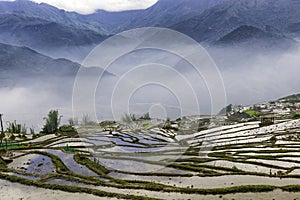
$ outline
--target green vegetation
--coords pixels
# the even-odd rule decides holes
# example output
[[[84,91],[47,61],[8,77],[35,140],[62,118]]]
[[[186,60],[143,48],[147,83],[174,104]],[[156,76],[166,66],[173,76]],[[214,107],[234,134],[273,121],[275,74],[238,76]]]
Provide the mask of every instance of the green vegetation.
[[[95,189],[87,188],[76,186],[72,186],[64,185],[64,186],[57,184],[48,184],[41,181],[37,181],[21,178],[16,176],[12,176],[0,173],[0,178],[3,179],[7,180],[11,182],[20,183],[25,185],[39,187],[47,189],[63,191],[74,193],[83,193],[92,194],[96,196],[102,197],[115,198],[123,199],[140,200],[156,200],[155,198],[151,198],[147,197],[133,195],[121,194],[103,191]]]
[[[300,185],[287,185],[289,186],[284,186],[280,188],[284,191],[291,192],[300,192]]]
[[[296,119],[300,119],[300,114],[296,114],[291,118]]]
[[[27,131],[27,129],[24,123],[23,127],[21,124],[17,124],[16,120],[12,122],[8,122],[8,126],[7,131],[9,133],[18,133],[16,134],[24,133],[24,135]]]
[[[98,163],[96,163],[96,159],[94,162],[89,159],[85,156],[81,155],[77,153],[77,154],[74,155],[74,160],[78,163],[86,166],[91,170],[95,172],[99,175],[104,178],[111,178],[108,176],[107,175],[110,171],[103,166]]]
[[[270,140],[272,147],[275,147],[275,145],[277,141],[277,139],[275,135],[271,137]]]
[[[130,123],[138,120],[137,116],[134,114],[130,114],[124,113],[124,115],[122,117],[122,121],[126,123]]]
[[[64,125],[60,127],[58,131],[60,132],[67,133],[72,133],[76,132],[76,129],[72,126],[66,125]]]
[[[129,123],[139,121],[147,120],[151,120],[150,114],[148,113],[146,113],[139,117],[135,114],[130,114],[124,113],[124,115],[123,115],[121,120],[126,123]]]
[[[14,134],[12,133],[11,135],[10,133],[9,140],[14,141],[16,138]]]
[[[16,142],[12,142],[7,140],[4,141],[6,142],[0,145],[0,150],[3,149],[7,150],[14,149],[21,149],[25,148],[25,146],[21,144]]]
[[[141,120],[151,120],[150,114],[148,113],[146,113],[139,118]]]
[[[116,121],[102,121],[102,122],[98,124],[102,127],[104,127],[116,125]]]
[[[0,170],[6,168],[7,167],[5,162],[1,157],[0,155]]]
[[[30,134],[35,135],[35,131],[34,128],[30,128]]]
[[[79,125],[78,119],[76,118],[72,119],[74,118],[72,118],[68,119],[68,121],[69,125],[74,127],[75,126]]]
[[[5,136],[5,144],[0,146],[1,152],[5,153],[5,157],[10,157],[15,151],[5,151],[8,149],[36,149],[35,151],[27,152],[27,154],[40,154],[50,157],[56,169],[56,172],[48,174],[42,177],[42,181],[29,180],[15,176],[9,176],[0,172],[0,178],[27,185],[71,192],[79,192],[90,193],[98,196],[113,197],[132,199],[148,199],[147,197],[143,197],[105,192],[98,189],[89,188],[100,186],[109,187],[119,189],[130,189],[154,191],[165,193],[170,192],[176,193],[208,195],[255,192],[267,192],[276,189],[280,189],[290,192],[300,192],[300,185],[293,185],[281,187],[266,185],[246,185],[234,187],[206,189],[194,188],[193,184],[185,188],[176,186],[178,179],[171,179],[174,177],[210,177],[238,175],[247,175],[286,178],[300,178],[300,175],[291,173],[296,169],[300,169],[295,165],[281,165],[274,162],[263,162],[262,160],[278,161],[294,163],[300,164],[300,161],[287,157],[300,157],[291,153],[300,152],[298,144],[291,143],[289,147],[283,145],[279,143],[276,145],[277,140],[294,141],[295,133],[294,129],[286,133],[273,131],[275,132],[268,133],[268,138],[261,142],[251,143],[233,142],[237,134],[226,137],[228,133],[239,133],[235,130],[230,131],[230,126],[224,127],[228,130],[221,134],[224,139],[230,141],[227,145],[220,145],[214,148],[207,158],[200,156],[202,142],[200,141],[193,145],[185,151],[184,155],[192,155],[188,157],[184,156],[174,162],[167,158],[161,161],[145,160],[139,157],[133,157],[131,152],[124,152],[102,153],[104,159],[114,159],[140,162],[167,167],[171,171],[152,173],[127,172],[124,166],[124,171],[113,170],[100,163],[101,159],[92,158],[87,150],[72,148],[67,145],[61,149],[53,145],[64,144],[67,142],[77,142],[77,139],[70,139],[73,133],[78,133],[74,127],[76,122],[68,120],[70,125],[59,126],[61,119],[57,110],[49,112],[43,131],[46,134],[52,132],[57,137],[44,137],[48,139],[32,141],[26,140],[24,144],[13,143],[15,135],[13,134]],[[128,130],[124,131],[120,129],[120,134],[111,132],[119,126],[115,121],[105,121],[100,123],[99,132],[95,127],[87,137],[94,138],[93,132],[97,132],[97,136],[102,140],[102,137],[110,137],[137,145],[145,145],[151,149],[156,146],[150,142],[148,143],[131,134]],[[69,164],[66,160],[62,161],[59,157],[50,153],[36,150],[45,148],[56,150],[62,150],[69,153],[74,153],[73,160],[80,165],[86,166],[90,170],[96,173],[99,176],[85,176],[73,171],[68,168]],[[151,125],[151,122],[141,120],[151,120],[149,113],[147,113],[140,118],[133,114],[125,114],[122,121],[135,122],[145,128],[139,136],[144,133],[148,135],[146,128],[151,127],[158,127],[170,130],[175,130],[177,124],[169,119],[159,125]],[[155,181],[131,180],[116,177],[124,177],[120,174],[126,174],[138,176],[161,176],[166,180],[170,180],[166,185],[159,183],[159,179]],[[62,185],[54,184],[47,184],[47,180],[62,179],[80,185],[78,186]],[[0,158],[0,170],[20,174],[18,170],[6,168],[6,163]],[[253,172],[245,170],[237,164],[248,164],[252,166],[257,166],[258,170]],[[89,116],[85,115],[82,120],[82,124],[87,126],[92,125],[99,125],[90,120]],[[231,163],[228,167],[222,166],[215,166],[213,161],[227,161]],[[105,143],[96,146],[97,150],[109,146],[120,145],[116,142],[108,145]],[[163,150],[169,155],[173,155],[178,154],[178,150],[176,148],[168,150]],[[22,130],[16,122],[13,122],[10,127],[13,130]],[[156,143],[167,144],[163,139],[158,139],[152,135]],[[252,116],[258,115],[260,113],[249,109],[248,114]],[[189,138],[178,141],[179,144],[189,144]],[[186,130],[178,133],[190,137]],[[143,155],[145,152],[134,152],[135,156]],[[285,153],[285,155],[269,155],[269,153]],[[204,134],[200,133],[196,139],[204,138]],[[248,137],[242,135],[237,138],[242,140]],[[162,152],[153,151],[151,154],[158,155]],[[242,129],[247,129],[246,125],[241,124]],[[261,167],[268,167],[260,172],[255,172],[261,170]],[[105,128],[109,128],[110,134],[105,131]],[[34,136],[34,129],[30,130],[31,134]],[[21,138],[24,135],[17,132]],[[260,153],[268,154],[266,155],[256,155]],[[251,124],[250,130],[255,129]],[[281,134],[288,136],[281,138]],[[192,121],[187,125],[193,125]],[[261,160],[249,160],[251,159],[263,159]],[[257,149],[247,149],[252,147]],[[254,154],[245,154],[249,152]],[[282,147],[288,148],[278,149]],[[181,121],[179,118],[177,122]]]
[[[75,150],[67,145],[67,146],[64,147],[64,149],[66,152],[73,153],[75,152]]]
[[[149,124],[143,124],[143,128],[148,128],[152,125]]]
[[[48,134],[52,134],[57,132],[59,127],[59,125],[61,121],[62,116],[59,116],[59,114],[58,110],[51,110],[48,114],[48,116],[43,119],[46,121],[46,122],[43,128],[42,133]]]
[[[234,171],[241,171],[235,166],[233,166],[232,169]]]
[[[1,131],[0,132],[0,143],[1,141],[0,145],[2,145],[3,141],[3,140],[5,137],[5,133]]]
[[[246,110],[245,113],[251,116],[251,117],[260,115],[260,112],[259,111],[251,110]]]
[[[97,122],[92,121],[89,115],[83,115],[82,120],[82,125],[85,126],[93,126],[98,125]]]

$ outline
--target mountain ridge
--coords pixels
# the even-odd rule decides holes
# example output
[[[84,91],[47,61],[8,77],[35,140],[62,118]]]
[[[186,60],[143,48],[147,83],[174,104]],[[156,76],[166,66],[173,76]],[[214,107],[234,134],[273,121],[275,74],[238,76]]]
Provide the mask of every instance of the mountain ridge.
[[[296,46],[296,41],[293,40],[282,35],[277,34],[264,31],[261,29],[253,26],[243,25],[236,29],[221,38],[214,43],[214,45],[222,47],[230,46],[235,47],[254,48],[264,50],[273,50],[277,49],[282,50],[287,49],[291,49]]]
[[[228,0],[205,11],[201,14],[170,27],[176,30],[184,33],[192,37],[199,42],[209,43],[224,36],[240,26],[245,25],[245,24],[257,27],[263,30],[267,26],[271,26],[278,30],[283,34],[289,37],[291,34],[287,28],[291,23],[300,22],[300,18],[297,12],[300,8],[300,1],[288,0],[289,1],[277,0],[254,0],[250,1],[246,0]],[[295,33],[293,33],[294,37]]]

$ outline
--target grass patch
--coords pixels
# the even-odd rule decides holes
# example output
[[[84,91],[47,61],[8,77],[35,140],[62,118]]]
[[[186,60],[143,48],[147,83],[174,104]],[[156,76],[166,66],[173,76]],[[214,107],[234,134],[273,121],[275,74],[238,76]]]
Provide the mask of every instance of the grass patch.
[[[65,192],[78,193],[85,193],[90,194],[101,197],[118,198],[122,199],[143,200],[156,200],[155,198],[151,198],[147,197],[132,195],[114,193],[98,190],[89,188],[85,188],[76,186],[72,186],[64,185],[64,186],[57,184],[47,184],[40,181],[35,181],[22,178],[16,176],[12,176],[3,174],[0,173],[0,178],[3,179],[7,180],[11,182],[20,183],[29,186],[34,186],[47,189],[65,191]]]
[[[260,114],[260,112],[259,111],[251,110],[246,110],[245,113],[251,116],[252,118],[252,116],[256,116]]]
[[[106,175],[111,172],[109,170],[103,166],[97,163],[90,160],[90,159],[83,155],[76,153],[73,158],[78,163],[85,166],[99,175],[104,178],[110,178],[108,179],[112,178]]]

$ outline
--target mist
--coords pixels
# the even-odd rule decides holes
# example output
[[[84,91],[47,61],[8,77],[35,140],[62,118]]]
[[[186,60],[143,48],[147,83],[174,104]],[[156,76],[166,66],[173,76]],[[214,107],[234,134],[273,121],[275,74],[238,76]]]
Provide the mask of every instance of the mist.
[[[27,76],[22,78],[3,80],[0,89],[1,101],[0,110],[4,115],[4,122],[16,120],[21,124],[25,124],[29,128],[34,127],[38,132],[44,123],[43,119],[50,110],[57,109],[63,117],[62,124],[66,123],[69,118],[75,117],[80,120],[84,114],[89,114],[92,120],[99,121],[111,119],[120,119],[124,113],[134,113],[140,115],[149,111],[154,118],[164,118],[168,117],[175,118],[186,115],[211,114],[211,101],[210,92],[204,79],[197,73],[192,65],[180,57],[169,52],[148,49],[129,53],[116,60],[105,72],[104,78],[98,79],[103,68],[88,68],[89,75],[82,78],[87,82],[79,88],[80,100],[74,108],[74,86],[78,77],[68,76],[51,76],[39,78]],[[291,94],[300,93],[299,84],[300,64],[299,49],[283,52],[269,52],[259,53],[243,51],[233,48],[210,48],[209,53],[219,70],[225,87],[228,104],[246,105],[274,100]],[[84,94],[86,89],[96,89],[93,94],[95,99],[92,111],[84,105],[85,99],[90,98]],[[90,85],[91,79],[99,80],[96,85]],[[140,84],[143,80],[155,80],[146,84]],[[130,94],[128,99],[128,93],[132,88],[136,88]],[[164,84],[156,84],[160,82]]]
[[[225,48],[219,48],[210,50],[212,56],[221,72],[224,82],[229,103],[240,105],[249,105],[257,103],[275,100],[292,94],[296,94],[300,92],[299,85],[300,81],[299,77],[300,71],[299,65],[300,61],[300,49],[298,48],[292,50],[282,51],[262,51],[258,49],[255,51],[248,51],[247,49]]]
[[[7,128],[7,123],[16,120],[20,124],[25,124],[27,128],[34,128],[38,132],[42,127],[44,123],[44,117],[46,117],[49,111],[55,109],[59,110],[61,115],[63,115],[63,119],[62,123],[66,123],[68,118],[72,118],[72,86],[73,82],[72,78],[68,77],[48,77],[43,80],[32,77],[26,77],[26,79],[21,81],[20,78],[13,86],[11,85],[8,87],[0,87],[0,93],[1,99],[0,110],[3,114],[4,127]]]

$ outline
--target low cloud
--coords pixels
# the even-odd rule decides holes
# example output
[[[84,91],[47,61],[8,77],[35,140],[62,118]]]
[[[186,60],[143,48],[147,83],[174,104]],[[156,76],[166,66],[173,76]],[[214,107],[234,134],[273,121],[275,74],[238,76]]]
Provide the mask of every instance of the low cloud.
[[[69,11],[74,11],[83,14],[90,14],[100,9],[108,11],[121,11],[128,10],[145,9],[151,6],[157,2],[157,0],[99,0],[83,0],[32,0],[33,2],[40,3],[46,3],[64,10]]]

